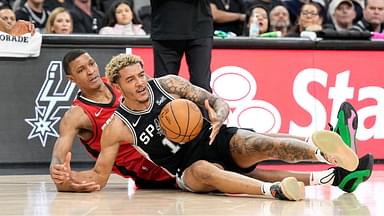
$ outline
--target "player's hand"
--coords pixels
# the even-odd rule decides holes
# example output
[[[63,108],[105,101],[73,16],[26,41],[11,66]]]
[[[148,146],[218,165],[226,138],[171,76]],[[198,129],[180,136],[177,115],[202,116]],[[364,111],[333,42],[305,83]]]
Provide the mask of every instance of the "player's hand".
[[[69,180],[71,175],[71,169],[70,165],[71,157],[71,152],[68,152],[66,156],[63,164],[56,164],[52,166],[51,171],[51,176],[55,184],[62,184]]]
[[[88,182],[88,181],[78,179],[76,176],[77,175],[71,175],[70,184],[73,190],[77,192],[89,192],[100,191],[101,187],[100,185],[93,181]]]
[[[19,36],[27,33],[31,33],[32,37],[33,36],[35,32],[35,28],[34,24],[28,21],[22,20],[18,20],[15,25],[14,25],[10,31],[10,34],[14,36]]]
[[[205,100],[205,106],[208,112],[209,118],[211,122],[211,125],[212,131],[210,135],[210,138],[209,145],[211,145],[215,139],[215,138],[219,131],[223,123],[217,116],[215,111],[210,105],[208,100]]]

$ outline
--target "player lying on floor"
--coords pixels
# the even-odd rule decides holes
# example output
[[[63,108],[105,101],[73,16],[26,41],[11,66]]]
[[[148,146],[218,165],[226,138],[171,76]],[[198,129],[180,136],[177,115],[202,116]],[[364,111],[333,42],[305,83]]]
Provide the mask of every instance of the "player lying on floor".
[[[359,163],[355,154],[348,148],[337,134],[325,131],[315,132],[307,143],[287,135],[280,137],[267,136],[236,128],[229,128],[222,124],[228,114],[228,106],[222,100],[176,76],[167,76],[149,81],[145,79],[141,58],[124,54],[113,58],[107,67],[108,78],[123,92],[124,99],[115,113],[104,129],[101,141],[101,152],[93,170],[78,172],[71,172],[69,164],[71,154],[67,154],[64,164],[54,166],[56,176],[78,187],[89,187],[91,192],[105,186],[111,171],[120,146],[133,144],[145,151],[151,160],[177,178],[178,186],[183,189],[195,192],[207,192],[217,190],[228,193],[243,193],[268,196],[280,199],[299,200],[304,198],[304,184],[300,179],[303,175],[298,176],[299,181],[293,177],[287,177],[276,183],[265,182],[242,175],[253,170],[256,163],[269,159],[278,159],[290,162],[307,160],[331,163],[342,166],[350,171],[339,167],[322,172],[313,172],[305,177],[304,181],[311,178],[316,179],[312,184],[324,184],[320,179],[330,175],[336,176],[325,184],[338,184],[338,180],[343,180],[346,175],[364,170],[368,170],[369,175],[361,179],[366,180],[370,174],[373,162],[371,155],[361,159],[370,163]],[[146,133],[146,128],[155,122],[162,107],[169,101],[177,97],[188,98],[208,110],[211,122],[206,122],[200,137],[190,143],[181,145],[174,143],[180,150],[175,152],[167,145],[163,145],[166,139],[161,133],[157,133],[146,143],[137,138]],[[162,97],[167,98],[159,104],[153,103]],[[133,121],[136,127],[131,127]]]

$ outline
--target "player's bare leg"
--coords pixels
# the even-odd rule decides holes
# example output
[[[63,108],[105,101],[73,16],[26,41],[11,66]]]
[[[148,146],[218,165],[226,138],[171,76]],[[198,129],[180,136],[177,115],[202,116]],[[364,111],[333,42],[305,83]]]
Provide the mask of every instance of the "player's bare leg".
[[[276,182],[288,177],[295,177],[298,181],[303,182],[306,186],[325,185],[331,185],[339,187],[342,190],[346,192],[352,192],[357,189],[358,186],[369,179],[372,173],[374,161],[373,155],[369,154],[366,154],[359,159],[359,164],[355,171],[348,171],[342,168],[338,167],[333,167],[329,169],[318,171],[309,172],[304,172],[284,170],[280,170],[260,169],[257,166],[252,172],[244,174],[250,177],[266,182]]]
[[[346,146],[338,134],[330,131],[316,131],[307,142],[294,138],[275,138],[245,130],[239,129],[237,133],[232,138],[230,142],[230,148],[231,154],[235,162],[241,167],[247,168],[261,161],[274,159],[281,160],[291,163],[302,161],[317,161],[329,163],[346,169],[352,171],[356,169],[358,164],[358,159],[356,154],[351,149]]]
[[[279,199],[292,200],[299,200],[304,199],[305,196],[304,183],[298,181],[293,177],[284,178],[281,182],[273,183],[266,183],[256,179],[248,177],[244,175],[224,170],[221,166],[204,161],[197,161],[184,171],[182,178],[188,189],[194,192],[209,192],[217,190],[224,193],[257,195],[265,195]]]

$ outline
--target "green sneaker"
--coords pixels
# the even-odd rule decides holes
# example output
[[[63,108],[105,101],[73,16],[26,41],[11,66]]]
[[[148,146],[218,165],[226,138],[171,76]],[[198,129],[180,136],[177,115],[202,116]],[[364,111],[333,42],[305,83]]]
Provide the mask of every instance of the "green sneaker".
[[[344,142],[345,143],[356,153],[357,153],[356,135],[357,134],[358,122],[358,116],[356,111],[352,105],[348,102],[343,102],[340,107],[337,116],[338,120],[335,127],[334,128],[329,123],[331,130],[339,134]]]
[[[340,167],[338,167],[334,168],[334,175],[335,173],[334,179],[333,186],[337,186],[342,190],[349,193],[355,191],[359,184],[369,179],[371,175],[373,167],[374,162],[374,158],[372,154],[366,154],[366,155],[360,158],[359,160],[359,164],[358,166],[354,171],[350,172]]]

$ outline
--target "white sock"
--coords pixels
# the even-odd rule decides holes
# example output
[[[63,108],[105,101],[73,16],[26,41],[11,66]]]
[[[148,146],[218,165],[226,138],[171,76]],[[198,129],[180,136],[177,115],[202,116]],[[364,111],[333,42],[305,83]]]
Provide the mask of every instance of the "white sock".
[[[323,162],[329,164],[333,164],[331,163],[325,159],[323,155],[320,150],[321,149],[316,149],[315,154],[316,157],[318,161]]]
[[[273,197],[272,196],[270,189],[271,185],[272,187],[272,183],[268,183],[266,182],[262,184],[261,189],[262,194],[269,197]]]
[[[311,172],[309,181],[311,186],[316,185],[330,185],[333,183],[334,179],[334,170],[335,169],[331,168],[330,169],[322,171]]]
[[[319,148],[317,148],[314,153],[316,158],[317,158],[317,160],[324,163],[331,164],[331,163],[324,158],[322,153],[321,152]],[[307,137],[305,140],[305,142],[311,145],[316,147],[316,146],[313,142],[311,138],[312,137]]]

